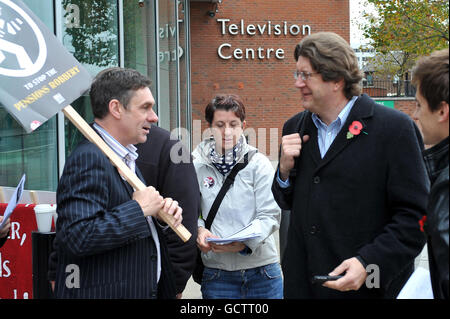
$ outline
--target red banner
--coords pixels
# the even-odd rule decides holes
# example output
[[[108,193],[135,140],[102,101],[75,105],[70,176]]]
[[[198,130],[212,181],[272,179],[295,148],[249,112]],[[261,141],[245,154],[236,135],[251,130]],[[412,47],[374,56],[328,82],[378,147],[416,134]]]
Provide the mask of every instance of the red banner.
[[[36,220],[34,210],[34,204],[18,204],[10,217],[11,227],[8,239],[0,250],[0,299],[32,299],[33,286],[32,277],[32,239],[31,232],[37,230]],[[0,214],[2,216],[8,204],[0,203]]]

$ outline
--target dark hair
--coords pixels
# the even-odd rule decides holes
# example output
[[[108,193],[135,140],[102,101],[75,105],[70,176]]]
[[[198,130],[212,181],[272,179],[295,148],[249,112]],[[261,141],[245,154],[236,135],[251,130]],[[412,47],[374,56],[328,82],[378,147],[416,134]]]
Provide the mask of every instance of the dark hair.
[[[107,115],[109,111],[108,107],[109,103],[112,99],[116,99],[120,101],[122,105],[126,108],[134,92],[139,89],[147,87],[152,83],[147,77],[132,69],[114,67],[103,70],[97,74],[90,88],[90,98],[93,115],[97,118],[102,119]]]
[[[439,109],[439,106],[442,101],[449,103],[449,48],[437,51],[434,51],[431,55],[420,58],[413,70],[412,83],[426,100],[427,100],[430,111],[435,111]]]
[[[316,72],[320,73],[324,81],[337,81],[344,79],[345,84],[344,89],[345,96],[349,99],[354,96],[361,95],[361,89],[360,82],[364,76],[359,68],[357,59],[353,50],[347,42],[340,36],[332,32],[318,32],[304,38],[295,48],[294,55],[296,62],[302,56],[309,59],[311,65]]]
[[[211,125],[213,120],[215,111],[218,110],[233,111],[236,116],[239,117],[242,122],[245,120],[245,108],[243,102],[239,96],[232,94],[219,94],[214,97],[210,103],[206,106],[205,113],[205,120]]]

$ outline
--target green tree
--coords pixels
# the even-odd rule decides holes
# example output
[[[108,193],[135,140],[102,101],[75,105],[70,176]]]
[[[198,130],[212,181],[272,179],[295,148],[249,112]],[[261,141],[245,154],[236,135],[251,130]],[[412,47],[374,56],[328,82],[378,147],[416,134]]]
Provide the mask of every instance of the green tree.
[[[68,8],[68,5],[75,6],[79,9],[79,17],[77,17],[77,26],[66,27],[65,31],[67,35],[71,36],[71,44],[74,49],[73,56],[82,63],[105,67],[117,64],[118,57],[117,54],[117,38],[118,30],[116,12],[117,10],[115,1],[109,0],[62,0],[63,8]],[[71,12],[65,11],[64,17],[67,18],[72,16]]]
[[[370,40],[370,44],[378,54],[371,60],[376,72],[397,76],[400,80],[404,78],[405,73],[409,71],[418,56],[426,55],[435,50],[448,47],[449,43],[449,0],[367,0],[367,3],[373,7],[374,11],[370,12],[366,10],[363,15],[366,21],[361,26],[365,37]]]

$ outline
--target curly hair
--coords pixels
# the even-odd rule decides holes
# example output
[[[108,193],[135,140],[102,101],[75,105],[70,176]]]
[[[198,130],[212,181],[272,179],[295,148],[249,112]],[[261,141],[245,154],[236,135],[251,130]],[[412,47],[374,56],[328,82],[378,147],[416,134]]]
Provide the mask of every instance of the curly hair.
[[[296,47],[294,53],[295,60],[298,61],[300,56],[308,58],[314,70],[321,74],[323,81],[338,81],[343,79],[345,83],[344,90],[344,94],[348,99],[361,94],[361,88],[360,83],[364,75],[359,68],[357,59],[353,50],[347,42],[340,36],[332,32],[318,32],[304,38]]]

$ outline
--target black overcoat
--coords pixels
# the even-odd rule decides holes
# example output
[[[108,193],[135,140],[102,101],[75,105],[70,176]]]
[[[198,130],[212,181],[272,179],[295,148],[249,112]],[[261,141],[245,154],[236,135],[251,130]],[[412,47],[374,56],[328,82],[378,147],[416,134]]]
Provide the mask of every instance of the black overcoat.
[[[283,136],[300,131],[310,136],[310,140],[304,144],[296,164],[296,176],[290,176],[291,187],[282,190],[275,178],[272,189],[275,197],[281,208],[291,210],[287,247],[282,261],[286,298],[366,298],[395,297],[413,271],[415,257],[420,253],[424,245],[423,235],[420,231],[418,222],[425,213],[429,186],[421,154],[423,147],[421,135],[413,121],[405,114],[378,104],[366,95],[362,95],[356,101],[343,127],[322,160],[317,141],[317,130],[311,118],[311,113],[307,112],[303,124],[299,125],[300,112],[284,123]],[[310,283],[312,275],[327,275],[344,260],[359,255],[364,263],[378,266],[380,271],[380,288],[368,289],[364,284],[358,292],[341,292]],[[348,138],[349,125],[354,121],[359,121],[363,126],[360,134]]]
[[[200,193],[195,170],[192,161],[189,150],[177,139],[172,139],[168,131],[158,127],[152,126],[146,142],[141,144],[136,145],[139,156],[135,163],[146,180],[146,185],[155,187],[164,198],[169,197],[177,201],[183,210],[183,219],[182,223],[191,234],[191,238],[185,243],[169,228],[164,231],[170,257],[172,264],[176,282],[177,293],[181,293],[185,288],[186,284],[192,273],[195,266],[197,250],[196,242],[197,236],[197,224],[199,215],[200,203]]]

